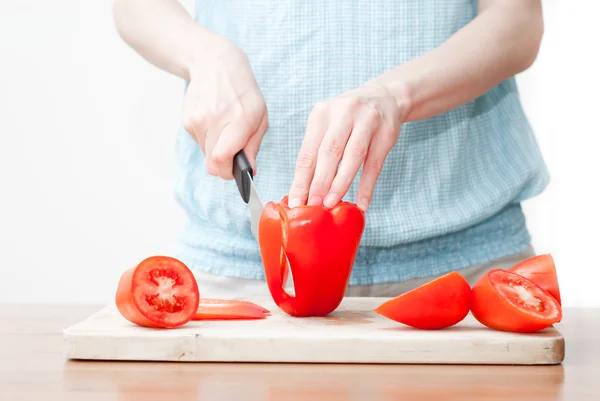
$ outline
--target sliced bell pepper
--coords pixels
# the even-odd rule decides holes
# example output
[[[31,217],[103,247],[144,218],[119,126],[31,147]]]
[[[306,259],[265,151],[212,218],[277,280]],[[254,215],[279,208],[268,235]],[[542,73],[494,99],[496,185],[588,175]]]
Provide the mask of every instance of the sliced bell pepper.
[[[354,204],[342,201],[331,210],[321,206],[301,206],[290,209],[285,196],[280,203],[270,202],[265,205],[259,224],[259,236],[260,250],[264,265],[267,284],[274,301],[282,311],[292,316],[301,317],[328,315],[338,307],[344,296],[365,226],[364,213]],[[294,283],[294,296],[290,295],[284,288],[287,279],[288,267],[285,255],[289,261]]]
[[[202,298],[195,314],[191,319],[195,321],[200,320],[232,320],[255,319],[263,319],[270,315],[270,311],[252,302],[240,300],[228,300],[222,299]]]

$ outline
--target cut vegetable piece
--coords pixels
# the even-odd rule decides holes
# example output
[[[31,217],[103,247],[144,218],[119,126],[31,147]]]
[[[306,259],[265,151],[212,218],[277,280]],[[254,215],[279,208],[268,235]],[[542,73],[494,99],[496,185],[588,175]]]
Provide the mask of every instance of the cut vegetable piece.
[[[238,300],[212,299],[201,299],[198,309],[192,320],[221,320],[264,319],[271,313],[266,309],[254,303],[246,301]]]
[[[535,332],[551,326],[562,319],[562,307],[552,295],[528,279],[515,273],[500,269],[495,269],[490,271],[473,286],[471,298],[471,311],[473,315],[479,322],[488,327],[496,330],[525,333]]]
[[[277,306],[286,313],[296,317],[325,316],[331,313],[340,305],[345,293],[360,243],[365,224],[365,214],[353,203],[341,202],[331,209],[320,206],[301,206],[289,209],[286,195],[280,203],[268,202],[263,209],[259,224],[259,234],[260,250],[265,270],[267,284],[272,297]],[[294,295],[289,293],[284,289],[288,271],[288,266],[285,255],[288,259],[294,286]]]
[[[466,279],[457,272],[451,272],[407,292],[382,304],[373,311],[392,320],[420,329],[432,330],[445,328],[455,325],[464,319],[469,312],[470,306],[471,289]]]
[[[117,307],[123,316],[130,321],[141,326],[167,328],[173,328],[187,323],[194,315],[198,308],[199,302],[199,290],[194,276],[187,266],[177,259],[165,256],[153,256],[142,261],[138,266],[125,272],[121,277],[117,291],[116,298]]]

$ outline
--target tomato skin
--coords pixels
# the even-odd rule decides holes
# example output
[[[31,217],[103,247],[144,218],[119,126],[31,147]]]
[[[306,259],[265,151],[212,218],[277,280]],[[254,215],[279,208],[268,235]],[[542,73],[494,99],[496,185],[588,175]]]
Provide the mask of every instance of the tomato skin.
[[[174,328],[185,324],[191,320],[198,308],[200,297],[197,283],[193,274],[185,264],[175,258],[164,256],[153,256],[145,259],[135,267],[124,272],[120,279],[115,299],[118,309],[122,316],[133,323],[144,327],[161,328]]]
[[[467,280],[459,272],[453,271],[383,303],[374,310],[378,314],[403,324],[416,328],[426,330],[437,330],[452,326],[463,320],[469,312],[470,306],[471,289]]]
[[[494,269],[479,279],[472,289],[471,300],[471,313],[482,325],[495,330],[522,333],[532,333],[548,327],[560,321],[562,317],[562,310],[558,301],[547,292],[528,279],[515,273],[500,269]],[[542,312],[533,307],[526,304],[528,300],[541,303]]]
[[[342,301],[346,290],[365,224],[364,213],[356,205],[346,202],[340,202],[331,210],[321,206],[301,206],[289,209],[286,195],[280,203],[268,202],[263,209],[259,225],[259,242],[268,288],[277,306],[287,314],[297,317],[324,316],[334,311]],[[287,255],[293,275],[295,295],[290,295],[284,288],[287,277],[287,267],[285,255]]]
[[[131,287],[133,275],[135,268],[130,268],[123,273],[120,278],[115,298],[115,301],[117,308],[123,317],[134,324],[145,327],[161,327],[154,323],[141,314],[133,302],[133,298],[131,295]]]
[[[555,265],[553,258],[550,254],[542,254],[523,261],[510,268],[509,271],[516,273],[530,280],[543,289],[547,291],[561,304],[561,299],[557,275]]]

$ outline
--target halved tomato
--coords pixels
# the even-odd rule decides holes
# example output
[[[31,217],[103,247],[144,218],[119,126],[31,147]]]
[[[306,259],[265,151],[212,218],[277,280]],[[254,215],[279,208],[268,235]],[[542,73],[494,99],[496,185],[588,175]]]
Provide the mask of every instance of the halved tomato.
[[[123,316],[131,322],[142,326],[151,327],[171,328],[180,326],[190,321],[198,309],[200,296],[196,280],[190,269],[182,262],[174,258],[165,256],[153,256],[144,260],[136,267],[125,272],[120,279],[116,297],[117,307]]]
[[[543,289],[547,291],[561,304],[561,299],[557,276],[555,265],[553,258],[550,254],[545,254],[530,258],[517,264],[508,270],[514,273],[516,273],[530,280]]]
[[[252,302],[240,300],[232,300],[205,298],[200,301],[198,309],[192,320],[209,320],[264,319],[270,314],[270,311]]]
[[[471,289],[467,280],[457,272],[453,271],[405,293],[382,304],[373,311],[392,320],[402,323],[415,328],[433,330],[452,326],[463,320],[469,312]]]
[[[562,320],[562,310],[560,305],[554,297],[527,278],[506,270],[495,269],[490,271],[485,275],[473,286],[471,298],[471,311],[473,315],[479,322],[488,327],[496,330],[525,333],[535,332],[544,329]]]

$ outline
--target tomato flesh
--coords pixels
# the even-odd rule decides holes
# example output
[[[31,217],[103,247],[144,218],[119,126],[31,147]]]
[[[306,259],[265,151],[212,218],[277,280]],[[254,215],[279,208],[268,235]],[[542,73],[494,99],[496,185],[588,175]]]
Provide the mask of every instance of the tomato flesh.
[[[541,330],[548,327],[561,320],[562,316],[561,306],[553,296],[530,280],[513,272],[500,269],[495,269],[490,271],[473,286],[471,298],[471,311],[473,315],[479,322],[488,327],[496,330],[527,333]]]
[[[121,277],[115,298],[118,310],[126,319],[140,326],[162,328],[171,328],[183,325],[191,320],[198,308],[200,296],[196,280],[190,269],[183,263],[177,259],[165,256],[153,256],[144,260],[134,268],[127,270]]]
[[[561,304],[561,298],[556,269],[553,257],[549,254],[545,254],[530,258],[519,263],[508,270],[520,275],[530,280],[540,287],[548,292]]]
[[[374,311],[379,314],[390,319],[418,329],[433,330],[446,328],[457,324],[466,317],[470,309],[471,288],[467,280],[457,272],[453,271],[392,299],[385,302],[378,307]]]

